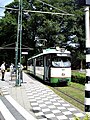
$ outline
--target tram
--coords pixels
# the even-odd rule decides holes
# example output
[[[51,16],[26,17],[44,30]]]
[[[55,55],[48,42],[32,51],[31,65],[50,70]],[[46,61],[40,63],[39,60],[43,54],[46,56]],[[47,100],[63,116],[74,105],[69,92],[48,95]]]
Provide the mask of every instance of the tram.
[[[65,50],[64,48],[54,49],[48,48],[50,49],[47,49],[43,50],[43,52],[39,54],[28,59],[27,64],[27,70],[32,74],[37,77],[38,77],[42,80],[47,83],[55,84],[59,84],[65,82],[68,84],[71,80],[71,55],[70,51]]]

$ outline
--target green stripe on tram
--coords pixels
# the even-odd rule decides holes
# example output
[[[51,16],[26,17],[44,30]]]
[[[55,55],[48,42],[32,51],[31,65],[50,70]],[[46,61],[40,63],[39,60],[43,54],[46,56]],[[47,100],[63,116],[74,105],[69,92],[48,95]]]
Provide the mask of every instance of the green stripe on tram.
[[[50,78],[50,82],[53,83],[59,83],[60,81],[64,81],[71,82],[71,78]]]

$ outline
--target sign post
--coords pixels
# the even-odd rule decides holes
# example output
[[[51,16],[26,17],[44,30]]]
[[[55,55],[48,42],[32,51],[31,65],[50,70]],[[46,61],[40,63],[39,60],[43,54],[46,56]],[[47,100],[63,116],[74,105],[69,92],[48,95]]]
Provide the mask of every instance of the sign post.
[[[85,9],[85,20],[86,34],[86,76],[85,89],[85,112],[90,112],[90,29],[89,16],[89,8],[88,5]]]

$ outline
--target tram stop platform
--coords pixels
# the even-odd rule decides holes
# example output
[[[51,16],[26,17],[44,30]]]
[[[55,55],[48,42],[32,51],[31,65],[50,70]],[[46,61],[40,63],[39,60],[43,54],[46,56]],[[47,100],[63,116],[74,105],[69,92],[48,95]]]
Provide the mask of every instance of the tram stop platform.
[[[38,81],[37,81],[29,76],[25,73],[23,71],[23,83],[21,83],[21,86],[16,87],[15,84],[16,81],[14,80],[11,81],[10,74],[11,73],[7,72],[5,74],[5,81],[1,81],[1,78],[0,80],[0,116],[0,120],[37,120],[75,120],[74,117],[75,116],[80,118],[80,120],[84,120],[83,119],[85,116],[85,112],[82,111],[72,105],[60,97],[56,94],[47,86],[46,86]],[[1,74],[0,76],[1,77]]]

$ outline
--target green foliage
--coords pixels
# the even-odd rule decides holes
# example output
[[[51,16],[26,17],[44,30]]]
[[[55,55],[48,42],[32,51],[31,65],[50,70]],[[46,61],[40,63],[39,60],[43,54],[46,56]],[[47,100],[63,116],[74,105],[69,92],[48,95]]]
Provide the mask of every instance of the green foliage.
[[[74,72],[76,71],[72,72],[71,81],[74,82],[79,83],[84,85],[85,83],[86,76],[85,73],[82,73],[78,71],[79,72]]]
[[[44,0],[45,4],[39,1],[33,0],[23,0],[22,7],[23,5],[23,12],[22,16],[23,20],[22,25],[22,45],[24,45],[35,49],[32,51],[29,50],[29,56],[37,53],[38,52],[38,48],[35,47],[35,37],[37,36],[41,39],[46,39],[47,41],[46,47],[53,47],[57,45],[60,45],[60,42],[67,42],[68,40],[68,36],[72,35],[76,35],[78,37],[73,41],[76,41],[80,43],[80,47],[81,51],[83,51],[85,46],[85,31],[84,27],[85,27],[83,23],[85,22],[84,17],[83,7],[80,8],[78,5],[76,5],[74,0]],[[6,9],[5,12],[5,17],[3,17],[0,21],[0,45],[3,46],[3,42],[6,46],[6,44],[15,43],[17,39],[18,12],[16,9],[16,11],[14,10]],[[75,16],[62,15],[46,14],[27,12],[26,13],[27,8],[29,10],[37,11],[54,12],[55,12],[67,14],[67,13],[72,14]],[[1,59],[9,60],[9,58],[11,58],[10,61],[14,58],[15,58],[15,50],[13,50],[11,54],[9,50],[8,53],[5,49],[4,53],[5,51],[6,56],[1,56]],[[13,0],[15,1],[8,5],[6,6],[8,7],[18,9],[19,7],[18,0]],[[49,6],[50,5],[52,6]],[[15,45],[14,46],[15,48]],[[71,48],[70,49],[71,51]]]

